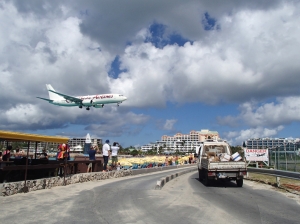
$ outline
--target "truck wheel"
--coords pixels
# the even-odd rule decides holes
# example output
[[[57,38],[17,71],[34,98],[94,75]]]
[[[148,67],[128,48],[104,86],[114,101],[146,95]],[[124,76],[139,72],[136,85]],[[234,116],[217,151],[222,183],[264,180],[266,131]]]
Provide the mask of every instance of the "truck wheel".
[[[236,180],[237,187],[242,187],[243,185],[243,178],[239,179]]]
[[[201,173],[203,173],[201,169],[200,171],[199,167],[198,169],[199,181],[203,181],[203,174]]]
[[[208,180],[208,175],[207,171],[205,172],[204,173],[204,181],[203,182],[205,186],[209,186],[210,182],[209,178]]]

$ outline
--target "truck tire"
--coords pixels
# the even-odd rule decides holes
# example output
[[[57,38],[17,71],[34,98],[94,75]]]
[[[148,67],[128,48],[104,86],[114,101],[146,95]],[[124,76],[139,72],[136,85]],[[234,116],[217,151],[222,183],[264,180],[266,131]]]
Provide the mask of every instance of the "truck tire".
[[[206,170],[204,173],[204,178],[203,183],[205,186],[209,186],[210,184],[210,180],[208,178],[208,173]]]
[[[199,181],[203,181],[203,175],[202,172],[203,174],[202,169],[201,170],[198,168]]]
[[[236,180],[237,187],[242,187],[243,185],[243,178],[239,179]]]

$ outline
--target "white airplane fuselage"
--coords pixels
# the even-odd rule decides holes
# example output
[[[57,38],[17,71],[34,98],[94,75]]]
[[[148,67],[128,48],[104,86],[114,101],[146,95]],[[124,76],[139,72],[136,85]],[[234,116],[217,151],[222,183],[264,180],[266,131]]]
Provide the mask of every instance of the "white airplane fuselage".
[[[118,103],[123,103],[121,102],[127,99],[127,98],[122,95],[118,94],[101,94],[97,95],[81,96],[76,96],[76,98],[82,99],[82,106],[89,107],[103,107],[103,104]],[[53,100],[52,104],[60,106],[79,106],[79,104],[75,102],[70,101],[65,99],[61,100]]]
[[[36,97],[38,98],[47,101],[52,104],[54,105],[61,106],[66,106],[68,107],[77,106],[80,108],[85,107],[89,111],[90,107],[101,108],[106,104],[111,104],[116,103],[119,107],[119,104],[126,100],[128,98],[121,94],[111,94],[113,93],[105,94],[92,95],[84,96],[76,96],[76,97],[68,95],[55,91],[51,85],[50,84],[46,84],[46,86],[48,90],[49,95],[49,99],[48,99],[41,97]]]

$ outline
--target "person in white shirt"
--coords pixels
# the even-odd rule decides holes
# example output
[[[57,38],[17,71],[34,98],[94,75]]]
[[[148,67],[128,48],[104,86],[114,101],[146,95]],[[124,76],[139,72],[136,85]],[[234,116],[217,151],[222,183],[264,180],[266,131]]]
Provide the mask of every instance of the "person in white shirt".
[[[118,156],[117,156],[119,148],[120,148],[118,143],[116,142],[114,142],[112,148],[111,146],[112,155],[111,153],[112,157],[112,168],[115,169],[118,162]]]
[[[102,148],[102,152],[104,161],[103,172],[106,172],[107,170],[107,166],[109,157],[110,149],[109,140],[106,140],[105,143]]]

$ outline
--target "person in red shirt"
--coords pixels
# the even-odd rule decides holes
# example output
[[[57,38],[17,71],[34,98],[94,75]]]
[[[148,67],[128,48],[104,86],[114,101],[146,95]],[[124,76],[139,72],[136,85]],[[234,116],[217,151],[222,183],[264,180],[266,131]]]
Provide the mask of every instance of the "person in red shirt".
[[[11,157],[10,151],[12,150],[12,146],[7,146],[7,147],[3,154],[2,159],[4,161],[9,161],[10,155]]]

